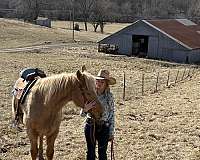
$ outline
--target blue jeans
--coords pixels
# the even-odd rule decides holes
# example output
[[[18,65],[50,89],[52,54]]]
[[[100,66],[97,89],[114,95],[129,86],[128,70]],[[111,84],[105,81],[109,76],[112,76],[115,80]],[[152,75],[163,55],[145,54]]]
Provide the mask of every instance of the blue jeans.
[[[109,126],[105,124],[100,125],[91,123],[86,123],[85,126],[85,136],[87,144],[87,160],[95,160],[96,155],[95,154],[96,140],[98,143],[98,152],[99,160],[107,160],[107,149],[109,137]]]

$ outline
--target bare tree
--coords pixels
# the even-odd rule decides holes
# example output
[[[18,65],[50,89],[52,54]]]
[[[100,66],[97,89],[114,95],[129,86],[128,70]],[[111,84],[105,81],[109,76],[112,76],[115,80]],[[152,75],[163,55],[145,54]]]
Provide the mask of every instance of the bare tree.
[[[124,18],[127,23],[128,21],[128,19],[131,14],[132,9],[131,8],[131,2],[127,1],[129,2],[124,2],[121,6],[121,11],[122,15],[126,18]]]
[[[105,32],[104,31],[104,25],[106,24],[105,21],[107,18],[107,14],[106,14],[108,10],[110,4],[105,0],[96,0],[96,2],[93,8],[93,11],[90,17],[90,20],[94,28],[95,33],[96,32],[99,25],[100,27],[101,33]]]
[[[189,8],[188,11],[188,15],[190,18],[191,19],[196,22],[199,23],[200,23],[200,1],[198,0],[192,0],[193,3],[191,3]]]
[[[72,15],[72,11],[74,8],[75,12],[76,18],[83,21],[85,25],[85,29],[87,32],[88,28],[87,24],[89,20],[94,26],[94,31],[100,26],[103,33],[103,28],[106,20],[119,20],[119,22],[125,21],[130,22],[134,17],[138,19],[139,18],[175,18],[179,17],[186,18],[196,16],[194,17],[199,17],[199,0],[138,0],[79,0],[9,0],[9,7],[12,8],[16,5],[17,13],[22,13],[25,19],[30,20],[30,21],[35,19],[41,14],[40,10],[46,10],[42,14],[48,16],[51,12],[51,17],[55,17],[55,18]],[[4,0],[0,0],[0,5],[6,3],[2,1]]]
[[[88,20],[92,11],[94,5],[96,1],[97,0],[76,0],[76,4],[79,10],[79,11],[81,14],[82,15],[85,26],[85,30],[87,31],[88,30],[87,25]]]
[[[17,7],[16,5],[17,12],[22,14],[22,18],[23,17],[25,21],[29,21],[32,22],[38,18],[40,9],[39,6],[40,8],[40,1],[38,0],[18,0],[18,3],[16,3]]]

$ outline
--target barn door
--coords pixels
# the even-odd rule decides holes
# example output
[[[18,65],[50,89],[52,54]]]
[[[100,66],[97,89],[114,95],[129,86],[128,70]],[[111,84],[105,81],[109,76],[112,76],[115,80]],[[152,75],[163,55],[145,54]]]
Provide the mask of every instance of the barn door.
[[[142,57],[146,57],[148,52],[148,41],[149,37],[148,36],[140,35],[133,35],[132,38],[132,55]]]

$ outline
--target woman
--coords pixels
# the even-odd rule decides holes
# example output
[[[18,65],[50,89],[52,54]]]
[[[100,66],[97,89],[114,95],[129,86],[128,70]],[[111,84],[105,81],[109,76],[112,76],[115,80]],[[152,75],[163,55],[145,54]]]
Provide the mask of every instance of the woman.
[[[98,143],[98,150],[99,160],[107,160],[107,150],[108,142],[113,140],[114,138],[114,107],[114,99],[109,87],[110,85],[114,85],[116,83],[116,79],[112,77],[111,78],[108,70],[100,70],[96,78],[96,86],[98,98],[104,108],[104,111],[100,120],[101,121],[95,122],[91,115],[86,112],[94,106],[94,102],[85,105],[84,109],[82,110],[81,111],[81,116],[86,116],[85,130],[85,136],[87,144],[87,160],[95,160],[95,154],[96,140]]]

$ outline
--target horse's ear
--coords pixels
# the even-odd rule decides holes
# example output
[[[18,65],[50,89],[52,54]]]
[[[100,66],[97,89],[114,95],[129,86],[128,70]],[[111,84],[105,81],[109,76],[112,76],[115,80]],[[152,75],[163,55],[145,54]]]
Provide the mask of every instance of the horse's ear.
[[[79,69],[76,73],[78,79],[83,86],[86,86],[85,78],[83,73],[82,73]]]
[[[86,71],[86,66],[84,64],[82,67],[82,72]]]
[[[80,70],[79,69],[76,73],[77,77],[80,81],[83,80],[84,77]]]

